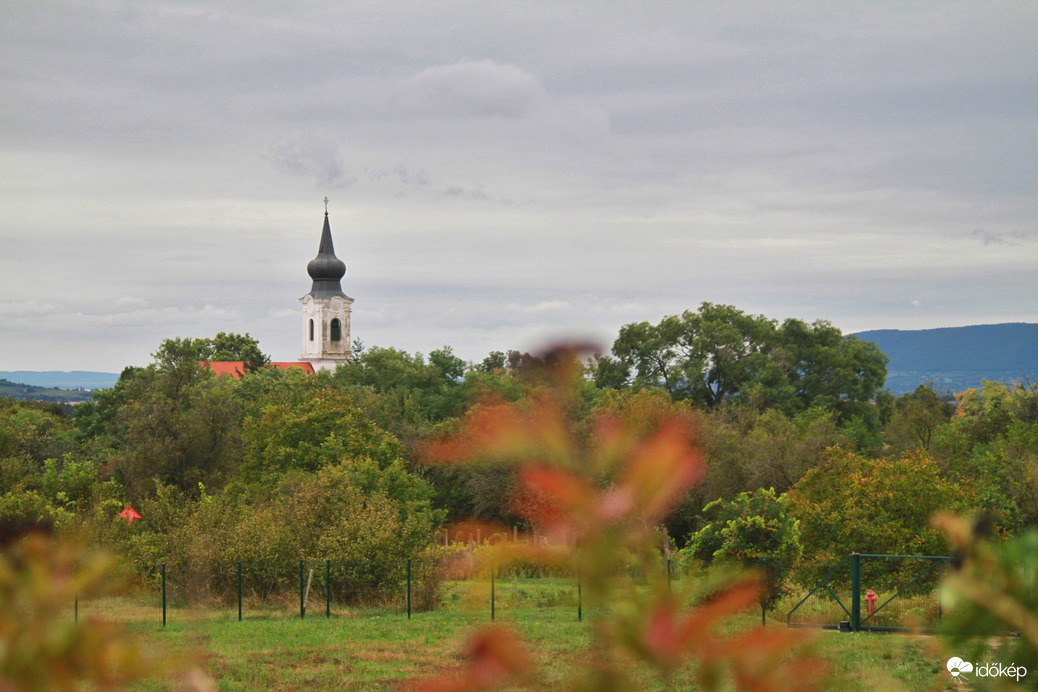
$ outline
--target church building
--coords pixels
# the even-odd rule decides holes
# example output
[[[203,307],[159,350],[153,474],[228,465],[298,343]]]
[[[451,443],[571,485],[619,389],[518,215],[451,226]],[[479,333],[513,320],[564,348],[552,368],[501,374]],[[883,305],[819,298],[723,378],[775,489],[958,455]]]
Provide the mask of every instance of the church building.
[[[319,369],[334,370],[340,364],[348,362],[352,357],[350,324],[351,306],[354,300],[342,291],[341,281],[346,272],[346,264],[337,258],[334,252],[326,200],[325,218],[317,255],[306,267],[312,282],[311,291],[301,298],[303,313],[302,327],[303,349],[301,360],[292,362],[270,362],[267,366],[282,369],[300,368],[307,372],[313,372]],[[240,378],[248,371],[243,361],[211,361],[199,363],[216,374]]]
[[[333,369],[352,358],[350,325],[351,307],[354,300],[343,292],[341,282],[346,272],[346,264],[335,256],[326,201],[325,219],[317,255],[307,266],[307,271],[312,280],[311,291],[300,299],[302,306],[302,333],[303,343],[302,360],[311,363],[315,369]]]

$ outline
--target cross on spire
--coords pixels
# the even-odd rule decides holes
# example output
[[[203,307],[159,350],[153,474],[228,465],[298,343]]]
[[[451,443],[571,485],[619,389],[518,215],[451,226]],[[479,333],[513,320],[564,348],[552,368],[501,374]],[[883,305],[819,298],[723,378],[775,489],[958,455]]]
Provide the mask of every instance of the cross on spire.
[[[327,196],[325,196],[324,200],[326,217],[328,213],[328,206],[329,200]]]

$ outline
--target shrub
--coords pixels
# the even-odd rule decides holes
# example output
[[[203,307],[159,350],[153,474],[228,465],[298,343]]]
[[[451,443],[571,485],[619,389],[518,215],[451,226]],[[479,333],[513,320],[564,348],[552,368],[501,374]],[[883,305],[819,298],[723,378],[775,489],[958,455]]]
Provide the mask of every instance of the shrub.
[[[810,589],[849,553],[917,555],[946,555],[949,547],[942,533],[931,525],[930,518],[940,510],[962,511],[972,504],[972,490],[964,484],[954,484],[942,478],[935,462],[924,452],[916,451],[894,458],[869,459],[857,454],[833,450],[824,466],[809,471],[788,494],[792,515],[799,522],[804,553],[796,580]],[[915,562],[887,562],[873,573],[873,588],[889,589],[910,578],[903,570],[915,570]],[[915,588],[923,592],[932,589],[937,572],[931,579],[918,581]]]
[[[705,526],[693,536],[688,547],[680,555],[679,561],[685,561],[691,557],[709,563],[714,561],[735,563],[739,566],[763,570],[767,577],[767,589],[762,602],[762,608],[772,604],[784,594],[782,586],[802,554],[799,524],[791,515],[786,494],[776,496],[774,489],[760,489],[751,493],[744,492],[730,502],[717,500],[704,507]]]

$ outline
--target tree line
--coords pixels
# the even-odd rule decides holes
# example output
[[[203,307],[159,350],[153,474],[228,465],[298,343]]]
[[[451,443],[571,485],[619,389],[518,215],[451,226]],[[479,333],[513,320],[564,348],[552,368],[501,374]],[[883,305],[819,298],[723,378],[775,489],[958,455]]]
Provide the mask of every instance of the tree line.
[[[211,339],[172,338],[159,345],[149,366],[125,369],[114,387],[95,392],[94,401],[74,407],[0,399],[0,520],[51,521],[60,531],[114,547],[145,573],[159,561],[194,565],[213,584],[230,578],[226,565],[236,560],[267,561],[307,558],[397,558],[420,554],[442,526],[465,518],[524,528],[515,468],[504,465],[428,465],[423,450],[455,435],[491,400],[529,406],[549,387],[552,353],[491,352],[482,361],[467,363],[446,346],[424,355],[385,347],[361,348],[354,361],[329,373],[271,369],[254,338],[222,333]],[[682,560],[770,563],[779,582],[791,573],[806,584],[847,552],[942,554],[949,549],[929,518],[941,509],[984,515],[996,535],[1017,535],[1038,521],[1038,388],[994,383],[950,397],[927,386],[898,398],[882,390],[887,358],[872,344],[844,335],[829,322],[776,321],[729,306],[707,303],[678,315],[622,327],[609,353],[587,356],[565,420],[575,436],[589,440],[604,416],[649,430],[662,419],[681,417],[705,458],[706,474],[660,522]],[[205,367],[209,360],[240,360],[250,364],[242,378],[217,377]],[[131,526],[117,516],[129,502],[145,517]]]

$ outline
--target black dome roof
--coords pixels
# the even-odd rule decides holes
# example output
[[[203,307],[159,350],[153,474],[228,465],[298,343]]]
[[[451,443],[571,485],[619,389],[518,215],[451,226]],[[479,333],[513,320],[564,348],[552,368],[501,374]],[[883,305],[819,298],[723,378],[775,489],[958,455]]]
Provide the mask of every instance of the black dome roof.
[[[316,257],[307,264],[307,272],[314,282],[310,293],[316,298],[326,298],[335,295],[343,295],[340,283],[346,272],[346,264],[335,256],[328,215],[326,211],[318,253]]]

